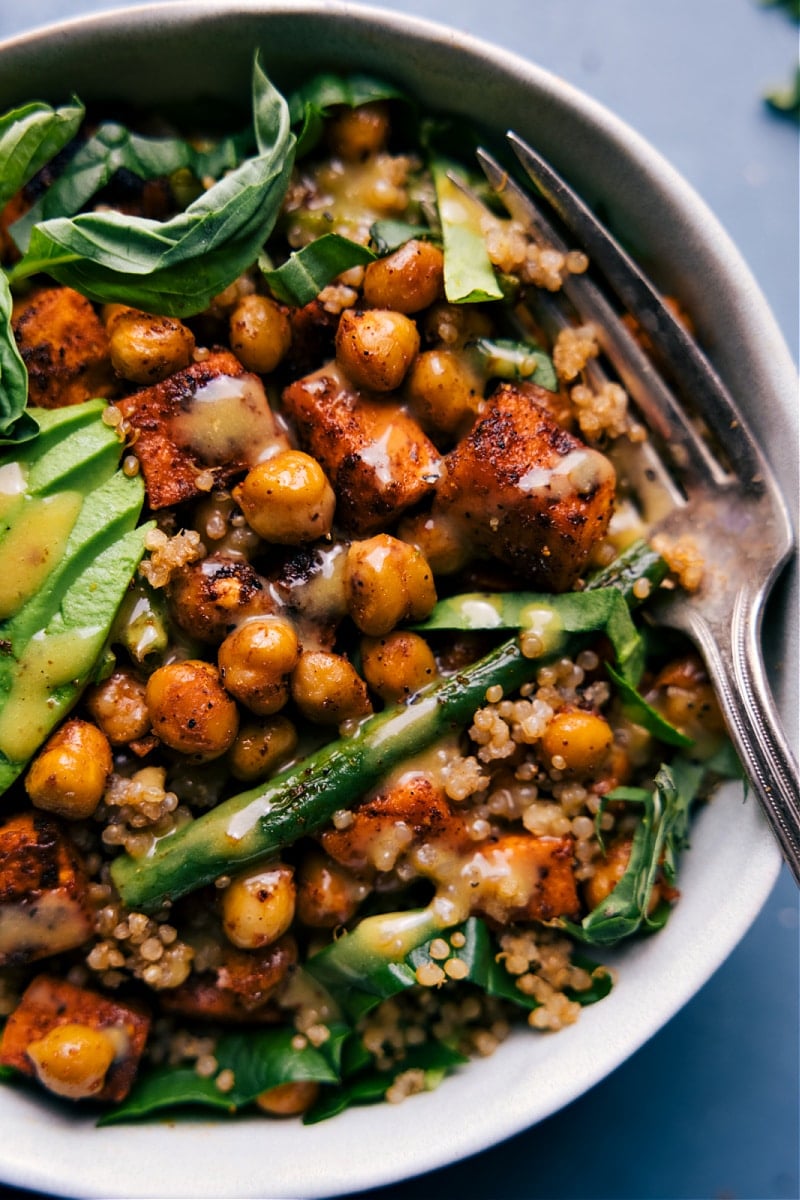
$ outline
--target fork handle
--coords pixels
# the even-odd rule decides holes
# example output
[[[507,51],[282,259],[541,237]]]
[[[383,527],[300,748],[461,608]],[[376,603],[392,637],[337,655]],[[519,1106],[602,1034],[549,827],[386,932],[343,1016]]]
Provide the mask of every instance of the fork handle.
[[[763,597],[739,593],[728,627],[715,629],[695,615],[692,632],[703,655],[734,745],[746,774],[776,837],[796,882],[800,885],[800,810],[798,769],[787,740],[767,680],[760,639]]]

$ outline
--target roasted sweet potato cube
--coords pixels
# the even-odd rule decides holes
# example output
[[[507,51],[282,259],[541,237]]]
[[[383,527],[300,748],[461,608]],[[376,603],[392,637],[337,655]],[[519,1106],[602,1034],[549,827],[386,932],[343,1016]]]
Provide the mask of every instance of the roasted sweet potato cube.
[[[15,303],[12,316],[13,333],[29,376],[29,404],[45,408],[56,408],[80,403],[92,397],[107,397],[113,394],[115,386],[105,329],[89,301],[69,287],[44,288]]]
[[[356,389],[333,362],[288,386],[283,393],[283,405],[295,428],[302,447],[321,463],[335,490],[337,501],[336,520],[347,531],[360,537],[384,529],[406,509],[431,493],[441,472],[440,455],[413,418],[392,397],[381,398]]]
[[[192,974],[178,988],[162,991],[160,1001],[162,1010],[191,1018],[227,1023],[272,1023],[281,1020],[281,1011],[269,1001],[297,959],[297,945],[292,937],[286,936],[260,950],[247,952],[226,946],[220,964],[215,970]]]
[[[114,1039],[116,1055],[107,1073],[102,1088],[93,1095],[93,1099],[118,1103],[125,1098],[131,1088],[149,1031],[150,1019],[146,1011],[136,1003],[107,997],[63,980],[41,974],[33,980],[24,993],[18,1006],[6,1023],[0,1043],[0,1062],[30,1076],[37,1076],[34,1064],[27,1052],[29,1047],[60,1026],[75,1024],[97,1031],[107,1031]]]
[[[31,812],[12,817],[0,824],[0,965],[22,964],[80,946],[92,935],[93,923],[87,893],[87,879],[80,857],[59,822],[49,815]]]
[[[523,920],[549,921],[558,916],[576,917],[581,910],[573,869],[574,844],[571,837],[516,835],[506,836],[480,847],[475,853],[472,873],[478,881],[473,902],[473,911],[483,913],[502,924]]]
[[[246,372],[235,356],[226,351],[217,351],[157,384],[119,400],[118,407],[136,432],[134,449],[140,461],[151,509],[160,509],[208,492],[209,472],[215,487],[223,486],[273,451],[285,448],[287,442],[277,426],[259,377]],[[206,476],[206,488],[198,487],[198,476]]]
[[[375,796],[366,800],[355,809],[352,823],[344,829],[328,829],[320,837],[321,844],[330,857],[342,865],[356,871],[369,867],[381,870],[390,870],[398,857],[413,845],[425,841],[446,845],[449,850],[463,848],[470,844],[460,817],[453,813],[444,793],[426,774],[412,774],[391,784]]]
[[[473,429],[445,459],[445,473],[437,488],[435,509],[456,519],[471,543],[513,569],[522,579],[538,589],[556,592],[569,591],[584,570],[593,546],[605,535],[613,508],[615,472],[608,459],[560,426],[534,395],[540,389],[504,384],[493,394]]]

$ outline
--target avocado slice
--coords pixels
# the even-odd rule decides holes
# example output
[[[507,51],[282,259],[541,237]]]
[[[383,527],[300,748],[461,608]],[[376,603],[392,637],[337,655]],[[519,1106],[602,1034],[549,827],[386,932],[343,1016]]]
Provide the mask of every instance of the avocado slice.
[[[95,400],[67,409],[33,413],[41,431],[35,440],[0,458],[0,546],[5,560],[16,567],[0,578],[0,794],[9,787],[50,732],[75,703],[96,670],[115,618],[142,556],[148,526],[136,528],[144,500],[143,482],[117,469],[123,446],[116,432],[101,419],[107,404]]]

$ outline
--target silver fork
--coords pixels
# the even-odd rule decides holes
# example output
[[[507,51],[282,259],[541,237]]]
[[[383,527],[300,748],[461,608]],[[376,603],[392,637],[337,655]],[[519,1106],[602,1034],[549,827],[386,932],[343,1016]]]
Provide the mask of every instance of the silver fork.
[[[653,438],[638,468],[658,479],[669,502],[653,515],[655,531],[674,537],[690,534],[704,558],[704,579],[697,592],[663,591],[656,600],[658,621],[687,633],[701,652],[737,752],[798,885],[800,881],[800,807],[797,769],[770,691],[761,648],[763,609],[777,576],[793,552],[794,540],[789,514],[771,470],[724,384],[685,327],[677,320],[648,279],[567,183],[523,140],[509,132],[508,141],[538,193],[535,198],[516,184],[493,156],[480,149],[477,156],[490,184],[508,211],[539,244],[565,251],[565,242],[546,213],[545,202],[588,255],[592,265],[647,334],[670,383],[619,318],[617,310],[589,275],[569,275],[562,288],[578,319],[595,325],[601,348],[634,401]],[[544,318],[557,325],[565,318],[552,304],[545,307]],[[712,442],[724,455],[723,462],[711,448]],[[626,460],[636,469],[636,454]]]

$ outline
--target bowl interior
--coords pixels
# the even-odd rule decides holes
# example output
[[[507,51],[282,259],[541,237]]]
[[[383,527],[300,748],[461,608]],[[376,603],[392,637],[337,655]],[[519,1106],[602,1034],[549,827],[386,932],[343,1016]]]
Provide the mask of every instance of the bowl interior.
[[[496,136],[510,126],[539,147],[592,200],[602,203],[629,244],[639,249],[661,282],[686,303],[715,362],[756,425],[788,495],[795,495],[794,371],[773,319],[741,259],[706,207],[649,146],[607,112],[544,70],[445,29],[385,12],[321,2],[212,3],[149,6],[71,23],[0,46],[0,111],[30,98],[62,101],[75,92],[85,101],[111,99],[143,107],[246,108],[253,53],[257,46],[274,81],[283,86],[317,69],[356,70],[391,77],[429,107],[476,119]],[[699,817],[682,875],[682,899],[664,932],[619,956],[619,982],[611,996],[555,1038],[518,1034],[490,1059],[473,1063],[438,1089],[401,1106],[357,1109],[321,1126],[203,1119],[96,1130],[91,1119],[66,1113],[37,1095],[0,1091],[4,1135],[0,1158],[0,1177],[9,1182],[73,1196],[323,1196],[373,1186],[423,1171],[475,1152],[549,1115],[600,1080],[666,1022],[702,985],[744,934],[770,891],[779,858],[753,801],[742,805],[741,789],[727,788]],[[784,639],[791,634],[792,584],[779,595],[774,613],[786,664],[798,661]],[[795,676],[788,670],[775,676],[788,723],[795,719]]]

